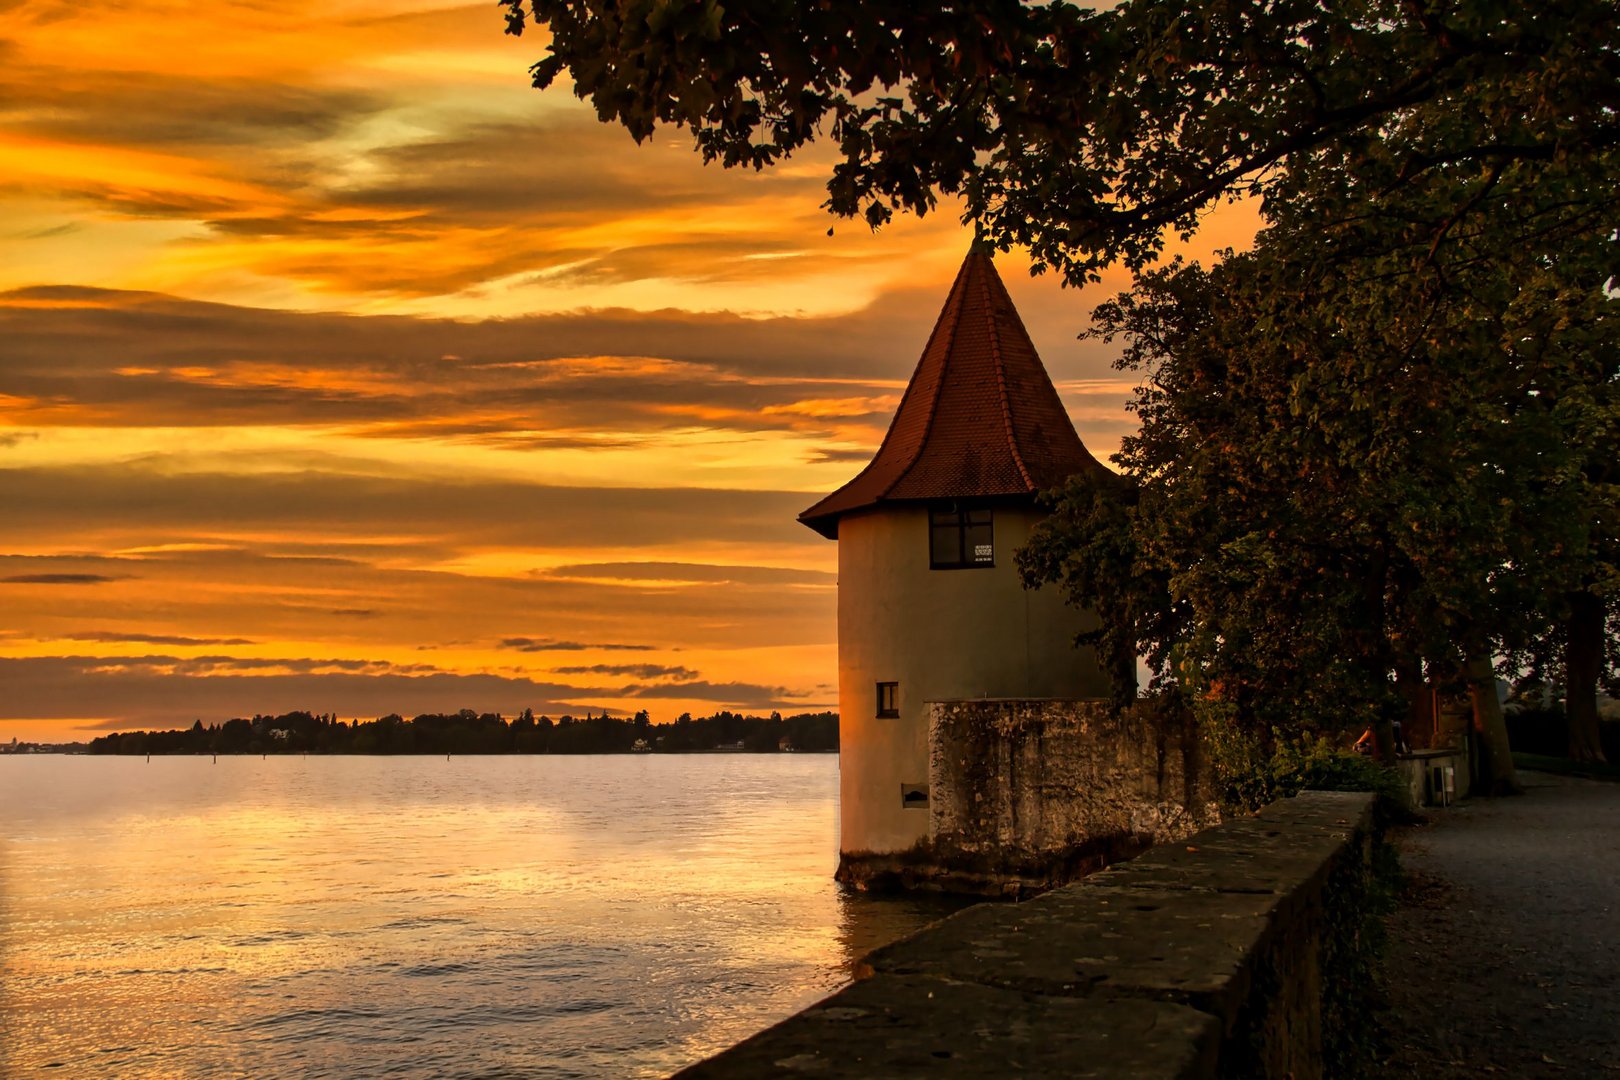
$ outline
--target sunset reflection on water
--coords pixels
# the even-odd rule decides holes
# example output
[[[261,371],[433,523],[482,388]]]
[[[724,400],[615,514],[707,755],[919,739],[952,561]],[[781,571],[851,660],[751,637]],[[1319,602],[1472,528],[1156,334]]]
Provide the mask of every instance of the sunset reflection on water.
[[[837,757],[829,755],[689,755],[685,756],[396,758],[340,757],[0,758],[0,909],[0,1073],[10,1076],[58,1065],[68,1075],[346,1076],[387,1071],[401,1075],[662,1076],[766,1025],[841,985],[858,956],[949,912],[950,903],[876,900],[843,894],[830,880],[836,859]]]

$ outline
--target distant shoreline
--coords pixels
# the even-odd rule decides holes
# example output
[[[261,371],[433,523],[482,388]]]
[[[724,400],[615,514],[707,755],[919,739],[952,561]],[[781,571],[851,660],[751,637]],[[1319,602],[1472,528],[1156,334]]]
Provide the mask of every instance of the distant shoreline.
[[[206,726],[200,719],[184,729],[115,731],[89,741],[81,751],[94,755],[151,756],[308,754],[382,756],[562,755],[658,753],[760,753],[837,751],[839,744],[838,714],[830,711],[759,716],[723,710],[700,718],[685,712],[673,720],[655,724],[646,709],[624,718],[588,712],[583,718],[565,714],[555,720],[527,709],[510,719],[498,713],[480,713],[470,708],[451,713],[427,713],[408,718],[396,713],[369,720],[345,720],[331,714],[304,711],[236,718]],[[55,748],[77,752],[75,744],[54,744]],[[34,753],[53,744],[33,743]],[[25,749],[15,742],[5,749],[16,751]]]

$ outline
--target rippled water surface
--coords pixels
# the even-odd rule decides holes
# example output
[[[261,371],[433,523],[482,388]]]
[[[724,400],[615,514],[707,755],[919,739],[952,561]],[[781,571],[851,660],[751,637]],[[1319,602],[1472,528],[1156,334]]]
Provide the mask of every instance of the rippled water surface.
[[[237,757],[206,758],[0,757],[0,1074],[75,1076],[660,1076],[762,1028],[844,983],[852,960],[947,913],[939,904],[846,896],[829,879],[836,861],[837,758],[829,754],[487,758]]]

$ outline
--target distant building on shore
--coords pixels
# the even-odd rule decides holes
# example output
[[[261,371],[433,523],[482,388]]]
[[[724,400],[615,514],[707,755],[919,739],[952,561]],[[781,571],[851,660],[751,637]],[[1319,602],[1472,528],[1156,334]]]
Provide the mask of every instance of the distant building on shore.
[[[1075,648],[1074,635],[1095,625],[1092,615],[1065,605],[1056,589],[1025,590],[1012,558],[1042,515],[1034,496],[1079,472],[1103,469],[1077,434],[996,270],[989,247],[976,243],[966,256],[879,451],[855,478],[799,515],[801,522],[839,544],[838,613],[841,764],[841,879],[858,881],[860,860],[918,849],[930,836],[930,735],[927,702],[990,698],[1095,699],[1107,696],[1108,683],[1090,647]]]

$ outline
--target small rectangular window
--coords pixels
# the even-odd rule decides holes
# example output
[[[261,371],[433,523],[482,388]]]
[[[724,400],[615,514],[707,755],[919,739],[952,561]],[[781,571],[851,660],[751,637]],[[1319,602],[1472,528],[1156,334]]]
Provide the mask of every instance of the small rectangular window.
[[[899,717],[898,700],[898,682],[877,682],[876,687],[876,716],[881,717]]]
[[[954,507],[930,509],[930,566],[935,569],[980,568],[994,567],[993,517],[990,508],[966,509]]]
[[[901,796],[902,808],[927,808],[929,803],[928,785],[924,784],[901,784]]]

